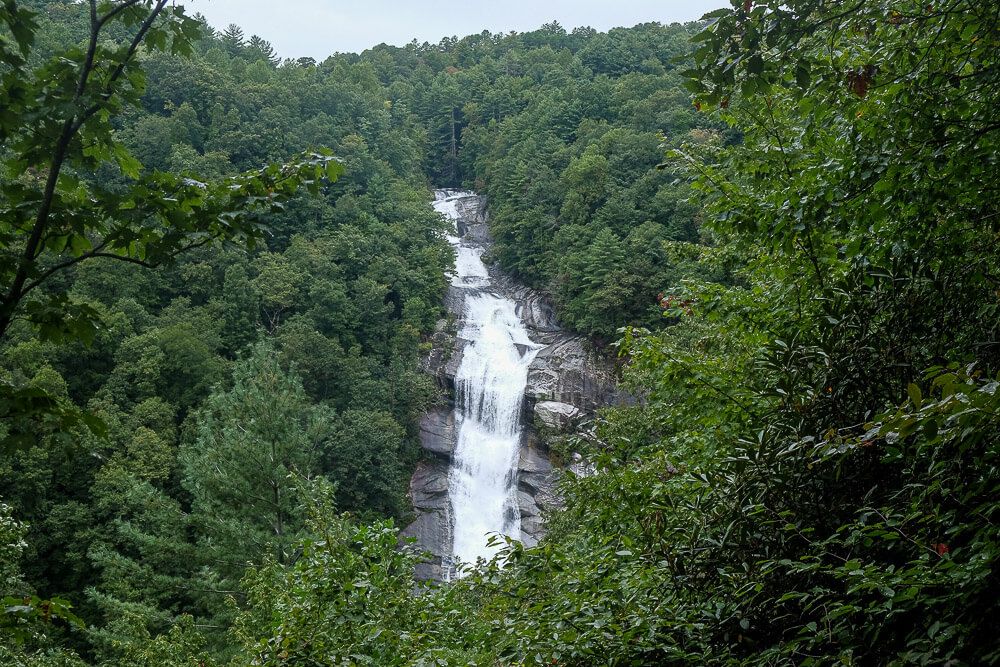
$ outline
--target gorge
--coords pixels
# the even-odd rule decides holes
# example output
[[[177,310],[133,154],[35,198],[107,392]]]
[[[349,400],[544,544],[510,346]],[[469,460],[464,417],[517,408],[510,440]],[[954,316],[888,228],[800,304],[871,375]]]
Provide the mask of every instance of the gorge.
[[[206,3],[268,14],[276,34],[320,33],[326,52],[296,59],[241,25],[213,25],[185,0],[2,0],[0,13],[0,662],[21,667],[641,666],[1000,665],[1000,481],[1000,2],[734,0],[691,23],[658,23],[699,3],[650,3],[648,23],[602,31],[571,19],[586,3],[533,3],[551,21],[527,32],[479,30],[431,42],[391,42],[397,28],[416,33],[415,12],[443,32],[460,7],[358,5],[362,26],[296,3]],[[370,27],[385,41],[360,53],[344,52],[335,30]],[[505,3],[473,10],[485,17],[529,9]]]

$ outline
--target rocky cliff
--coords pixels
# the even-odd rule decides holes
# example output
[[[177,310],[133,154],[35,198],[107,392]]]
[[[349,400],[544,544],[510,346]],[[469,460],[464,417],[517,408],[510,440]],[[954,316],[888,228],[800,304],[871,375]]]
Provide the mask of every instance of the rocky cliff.
[[[489,270],[491,282],[495,289],[516,302],[518,314],[528,328],[531,340],[544,345],[530,365],[523,407],[526,425],[518,465],[518,501],[521,517],[522,541],[530,547],[544,535],[544,511],[559,502],[554,492],[555,471],[546,449],[539,439],[537,425],[553,432],[567,429],[577,420],[615,398],[613,375],[607,365],[588,352],[583,338],[565,331],[558,326],[552,307],[542,295],[517,283],[492,266]],[[421,445],[426,454],[411,478],[410,495],[417,518],[402,534],[415,538],[418,547],[432,554],[432,559],[418,569],[418,578],[442,579],[441,561],[451,555],[451,544],[448,490],[449,468],[457,437],[454,412],[454,380],[466,343],[456,334],[454,321],[460,319],[463,299],[452,287],[445,298],[450,317],[438,323],[433,349],[424,360],[426,370],[435,377],[442,390],[443,401],[424,415],[420,427]],[[484,199],[471,194],[458,202],[458,235],[488,247],[491,243]]]

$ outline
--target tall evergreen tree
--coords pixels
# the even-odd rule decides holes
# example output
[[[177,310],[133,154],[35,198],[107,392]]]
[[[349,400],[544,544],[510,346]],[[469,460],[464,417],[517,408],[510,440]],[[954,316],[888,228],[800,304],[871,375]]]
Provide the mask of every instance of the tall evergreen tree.
[[[272,45],[266,40],[257,35],[252,35],[246,47],[247,55],[250,60],[258,60],[262,59],[273,65],[276,65],[281,61],[275,52]]]
[[[270,557],[279,562],[287,561],[303,524],[296,496],[297,480],[308,480],[318,473],[323,442],[328,435],[331,416],[325,409],[311,405],[299,379],[281,369],[275,352],[267,345],[257,345],[249,358],[235,364],[232,390],[218,390],[208,398],[198,418],[195,437],[180,452],[184,486],[192,496],[192,518],[198,532],[204,556],[234,588],[248,563],[260,563]]]
[[[221,34],[221,40],[225,49],[229,52],[230,55],[237,56],[241,55],[246,47],[245,37],[242,28],[236,24],[230,23]]]

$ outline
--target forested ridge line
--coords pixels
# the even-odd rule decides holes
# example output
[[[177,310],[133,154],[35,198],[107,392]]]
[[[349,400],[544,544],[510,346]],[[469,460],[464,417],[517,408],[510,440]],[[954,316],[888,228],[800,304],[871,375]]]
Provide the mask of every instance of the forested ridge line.
[[[0,659],[23,665],[983,664],[997,664],[998,517],[997,152],[1000,127],[1000,4],[966,1],[737,1],[696,24],[566,32],[555,22],[529,33],[469,37],[282,62],[265,40],[230,26],[220,33],[157,2],[4,2],[0,6],[0,160],[0,277],[10,323],[1,336]],[[565,508],[549,517],[549,534],[536,549],[510,543],[503,558],[451,585],[413,594],[415,554],[400,548],[393,520],[407,516],[404,484],[418,456],[416,420],[437,394],[417,367],[438,319],[452,256],[429,204],[431,186],[467,186],[488,195],[499,265],[551,295],[563,322],[621,357],[624,383],[640,404],[609,409],[550,447],[587,456],[596,474],[562,481]]]

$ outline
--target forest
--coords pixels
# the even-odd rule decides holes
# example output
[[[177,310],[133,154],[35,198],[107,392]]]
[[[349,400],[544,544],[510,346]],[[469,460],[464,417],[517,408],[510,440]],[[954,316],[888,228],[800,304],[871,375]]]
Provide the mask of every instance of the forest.
[[[738,0],[694,23],[567,31],[555,21],[530,32],[490,33],[297,60],[281,59],[265,37],[215,25],[167,0],[0,0],[0,664],[21,666],[646,665],[1000,665],[1000,77],[1000,3],[990,0]],[[446,585],[414,581],[419,554],[398,536],[411,514],[406,485],[421,454],[417,421],[442,396],[420,361],[429,352],[454,261],[444,220],[431,209],[432,188],[466,188],[486,195],[495,244],[490,260],[550,299],[561,321],[614,366],[633,401],[605,408],[550,446],[585,457],[594,474],[565,473],[546,538],[532,549],[508,539],[499,558]]]

